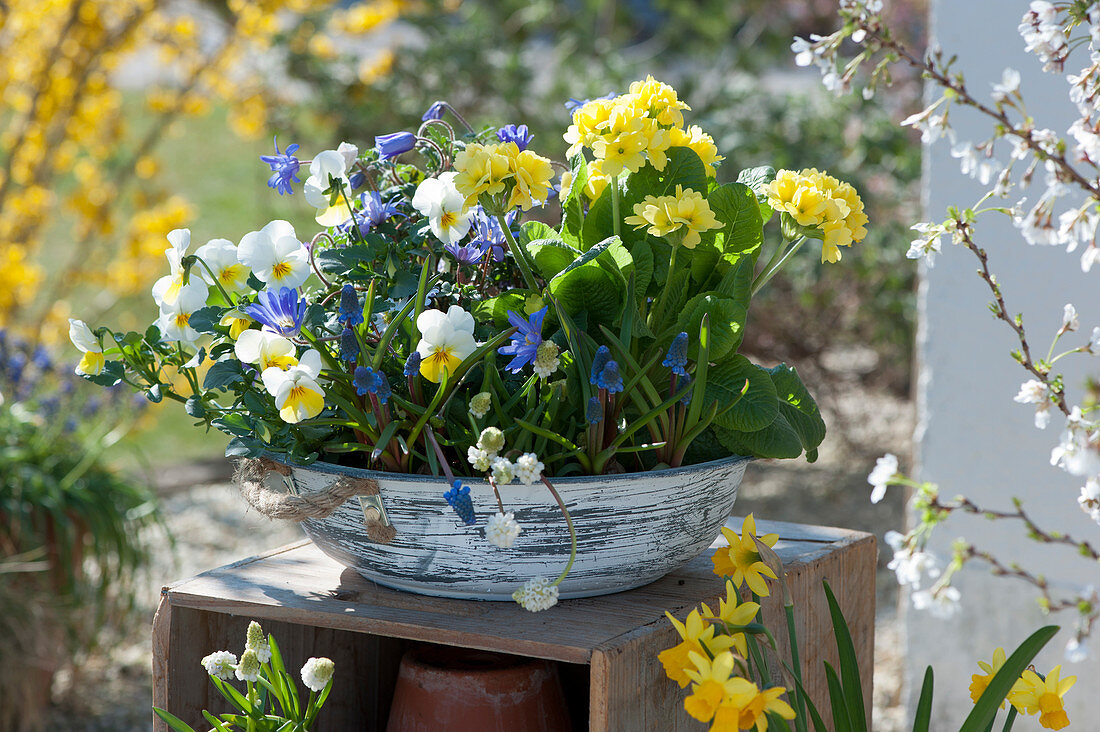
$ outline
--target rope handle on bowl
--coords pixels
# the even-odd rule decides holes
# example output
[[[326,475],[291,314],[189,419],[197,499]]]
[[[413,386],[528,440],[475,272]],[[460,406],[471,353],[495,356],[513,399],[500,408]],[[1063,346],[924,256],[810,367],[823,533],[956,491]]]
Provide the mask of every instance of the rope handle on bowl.
[[[300,521],[309,518],[318,519],[328,517],[349,499],[358,496],[372,496],[380,493],[377,481],[369,478],[353,478],[349,476],[341,476],[322,490],[302,495],[297,495],[270,490],[263,482],[268,473],[274,472],[286,477],[292,477],[292,469],[287,465],[262,457],[238,461],[235,479],[241,494],[249,504],[261,514],[270,518]],[[374,543],[390,543],[397,532],[393,526],[384,524],[377,518],[364,518],[368,536]]]

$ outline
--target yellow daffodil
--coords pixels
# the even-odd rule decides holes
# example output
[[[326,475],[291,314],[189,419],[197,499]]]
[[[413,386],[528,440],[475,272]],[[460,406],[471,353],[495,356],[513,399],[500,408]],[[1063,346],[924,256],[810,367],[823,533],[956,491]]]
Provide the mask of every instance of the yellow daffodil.
[[[202,264],[198,264],[195,269],[200,278],[211,286],[218,284],[228,292],[236,292],[245,286],[249,273],[248,268],[241,264],[238,258],[237,247],[227,239],[212,239],[196,251],[196,255],[213,271],[213,277]]]
[[[735,586],[740,587],[744,581],[757,596],[764,597],[770,594],[764,578],[778,579],[775,573],[762,561],[754,540],[756,534],[755,517],[751,514],[744,519],[740,537],[730,529],[723,526],[722,533],[730,546],[716,550],[712,558],[715,574],[730,578]],[[778,540],[778,534],[773,533],[758,537],[761,542],[773,548]]]
[[[287,423],[295,424],[318,415],[324,408],[324,392],[316,382],[320,369],[320,355],[316,350],[310,349],[301,358],[296,365],[284,370],[277,367],[271,367],[262,372],[261,376],[264,386],[275,399],[276,406],[279,410],[280,418]]]
[[[457,305],[452,305],[446,313],[433,309],[423,311],[417,319],[417,327],[421,335],[417,350],[421,357],[420,371],[422,375],[430,381],[437,383],[441,382],[445,372],[451,372],[478,347],[473,336],[474,322],[473,316]]]
[[[762,690],[757,689],[754,685],[752,696],[748,698],[747,694],[738,698],[730,699],[728,706],[730,711],[737,710],[737,727],[727,727],[732,730],[746,730],[755,729],[759,732],[766,732],[769,726],[768,721],[768,713],[774,713],[787,721],[795,718],[795,712],[787,702],[779,698],[788,691],[783,687],[772,687]]]
[[[692,668],[686,672],[692,682],[692,693],[684,701],[685,710],[694,718],[703,722],[708,722],[713,719],[719,706],[729,693],[727,687],[731,681],[749,683],[743,679],[731,679],[734,663],[734,656],[728,650],[716,654],[712,660],[701,653],[692,651],[688,654]]]
[[[219,325],[225,327],[229,327],[229,334],[231,338],[235,340],[239,338],[242,333],[249,329],[251,325],[254,321],[237,309],[230,309],[224,314],[219,321]]]
[[[1076,677],[1072,676],[1060,679],[1061,665],[1054,667],[1044,680],[1032,669],[1025,670],[1008,695],[1008,701],[1021,713],[1030,715],[1040,713],[1040,726],[1048,729],[1059,730],[1069,725],[1069,719],[1065,712],[1062,699],[1076,681]]]
[[[685,229],[681,243],[686,248],[693,249],[701,240],[700,232],[719,228],[723,225],[716,219],[706,199],[698,192],[677,185],[675,194],[660,197],[648,196],[640,203],[633,205],[634,215],[626,217],[623,221],[636,229],[645,228],[650,235],[665,237],[681,228]]]
[[[310,274],[307,250],[296,236],[293,226],[284,220],[273,220],[258,231],[249,232],[243,236],[237,249],[238,261],[253,272],[257,278],[276,291],[284,287],[294,289],[303,284]]]
[[[84,354],[75,369],[75,374],[95,376],[102,372],[105,364],[105,359],[101,345],[90,329],[83,321],[76,319],[69,319],[69,337],[74,346]]]
[[[741,603],[737,588],[731,580],[726,580],[726,598],[720,599],[719,610],[717,616],[706,603],[701,604],[702,614],[703,619],[718,618],[729,626],[743,626],[753,622],[760,610],[760,605],[755,602],[747,602]],[[742,657],[747,656],[747,645],[744,633],[733,633],[728,636],[732,639],[732,645]]]
[[[682,687],[686,687],[689,682],[688,670],[692,668],[691,653],[702,653],[705,648],[712,655],[728,649],[735,642],[727,635],[716,635],[715,625],[701,617],[698,610],[691,610],[683,624],[666,611],[666,615],[682,638],[681,643],[658,654],[658,659],[662,664],[668,677],[676,682]]]
[[[288,339],[279,335],[260,330],[245,330],[239,336],[234,346],[234,352],[239,361],[246,363],[255,364],[261,373],[271,368],[277,368],[283,370],[291,368],[299,363],[294,344]]]
[[[840,247],[846,247],[859,242],[866,236],[867,219],[862,200],[851,185],[812,168],[800,171],[780,170],[766,189],[769,206],[815,236],[822,240],[822,262],[838,262],[841,257]]]
[[[985,691],[992,678],[1000,669],[1004,665],[1006,658],[1006,654],[1003,648],[998,647],[994,650],[990,664],[979,660],[978,665],[985,674],[976,674],[972,675],[969,690],[970,696],[973,702],[977,703],[980,698]],[[1002,709],[1006,706],[1002,701],[1001,707]]]
[[[458,174],[450,172],[441,174],[436,178],[428,178],[421,182],[412,198],[412,206],[428,219],[430,229],[437,239],[446,244],[454,244],[461,240],[470,230],[472,213],[466,211],[466,201],[454,184]]]
[[[699,156],[704,165],[708,177],[714,177],[716,173],[715,164],[725,159],[720,155],[712,137],[706,133],[697,125],[693,125],[686,130],[674,128],[668,131],[671,146],[688,147]]]
[[[455,156],[454,167],[456,174],[454,178],[454,186],[465,199],[465,206],[472,206],[482,194],[496,195],[504,191],[506,178],[510,175],[510,153],[518,155],[518,148],[514,143],[510,142],[499,145],[484,145],[477,143],[471,143]]]

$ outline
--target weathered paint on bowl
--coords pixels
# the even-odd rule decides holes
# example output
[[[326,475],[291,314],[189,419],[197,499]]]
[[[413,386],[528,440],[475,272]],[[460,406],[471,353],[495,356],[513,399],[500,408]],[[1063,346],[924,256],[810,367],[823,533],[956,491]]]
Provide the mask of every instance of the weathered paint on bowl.
[[[371,543],[364,529],[364,509],[371,510],[370,498],[349,500],[328,518],[301,521],[305,533],[327,555],[381,585],[422,594],[463,599],[510,600],[514,590],[536,575],[555,579],[568,562],[570,543],[565,519],[546,486],[513,484],[500,488],[506,511],[512,511],[523,529],[512,548],[497,548],[484,539],[484,523],[498,508],[488,482],[466,481],[478,516],[477,526],[465,526],[442,497],[448,486],[445,479],[357,469],[318,462],[308,467],[293,467],[293,489],[302,493],[320,490],[341,476],[372,478],[380,485],[381,506],[397,534],[389,544]],[[572,570],[560,587],[560,598],[588,597],[627,590],[655,581],[698,555],[713,542],[731,511],[749,458],[733,458],[664,471],[557,479],[553,482],[569,509],[577,533],[578,553]]]

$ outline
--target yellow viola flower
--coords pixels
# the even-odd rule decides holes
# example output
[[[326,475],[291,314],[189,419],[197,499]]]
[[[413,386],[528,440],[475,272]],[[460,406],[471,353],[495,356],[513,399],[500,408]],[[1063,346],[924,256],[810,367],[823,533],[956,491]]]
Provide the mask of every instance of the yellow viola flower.
[[[69,318],[69,337],[74,346],[82,352],[82,357],[75,369],[75,374],[95,376],[101,373],[105,365],[105,358],[102,347],[88,326],[81,320]]]
[[[717,618],[730,626],[743,626],[753,622],[760,610],[760,605],[755,602],[747,602],[741,603],[736,587],[732,581],[726,580],[726,598],[720,599],[719,610],[716,615],[705,602],[701,604],[702,614],[703,619]],[[747,644],[744,633],[734,633],[729,635],[732,640],[732,645],[742,657],[747,657]]]
[[[1069,721],[1064,709],[1062,698],[1076,682],[1076,676],[1071,676],[1064,679],[1060,679],[1061,665],[1055,667],[1044,679],[1031,669],[1025,670],[1008,695],[1008,701],[1022,714],[1040,714],[1039,724],[1046,729],[1058,730],[1069,726]]]
[[[754,540],[756,534],[755,517],[751,514],[744,519],[740,537],[730,529],[723,526],[722,533],[729,543],[728,548],[719,548],[712,557],[715,575],[729,577],[735,586],[740,587],[744,581],[757,596],[764,597],[770,594],[764,578],[778,579],[774,572],[762,561]],[[767,546],[774,547],[778,539],[778,534],[773,533],[758,537]]]
[[[513,179],[513,186],[506,208],[510,209],[517,206],[525,211],[537,205],[541,205],[546,200],[554,173],[550,160],[529,150],[525,150],[509,158],[509,166]],[[512,148],[516,148],[515,142],[504,143]]]
[[[702,160],[708,177],[714,177],[716,173],[715,165],[725,159],[720,155],[712,137],[695,124],[686,130],[675,128],[668,131],[671,146],[687,147],[694,151]]]
[[[979,660],[978,665],[985,674],[976,674],[972,675],[969,690],[972,701],[976,704],[985,691],[992,678],[1000,669],[1004,665],[1006,658],[1006,654],[1003,648],[998,647],[994,650],[990,664]],[[1002,701],[1001,707],[1002,709],[1006,706]]]
[[[324,408],[324,392],[317,382],[321,366],[320,353],[310,348],[295,365],[285,370],[274,365],[262,371],[261,378],[266,389],[274,398],[282,420],[292,425],[319,415]]]
[[[733,645],[733,639],[725,635],[716,635],[716,625],[701,618],[698,610],[692,610],[682,624],[666,611],[666,615],[676,629],[682,639],[681,643],[658,654],[658,659],[662,664],[668,677],[676,682],[682,687],[686,687],[690,681],[688,671],[692,668],[691,653],[703,653],[705,647],[711,656],[724,651]]]
[[[510,145],[518,151],[515,143],[488,146],[477,143],[472,143],[455,156],[453,168],[456,172],[453,182],[459,193],[465,197],[465,206],[472,206],[481,194],[495,195],[501,193],[505,187],[505,180],[511,173],[509,156],[506,146]]]

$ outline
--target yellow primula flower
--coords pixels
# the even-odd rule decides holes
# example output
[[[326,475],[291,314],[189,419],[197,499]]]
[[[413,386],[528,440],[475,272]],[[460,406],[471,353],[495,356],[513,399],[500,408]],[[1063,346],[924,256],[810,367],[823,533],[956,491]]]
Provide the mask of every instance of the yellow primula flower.
[[[628,94],[633,105],[644,111],[651,117],[657,120],[661,125],[675,127],[683,127],[683,116],[680,110],[691,110],[688,105],[678,99],[678,95],[675,89],[667,84],[661,82],[648,75],[644,81],[635,81],[629,86]]]
[[[587,164],[587,177],[584,190],[585,194],[589,199],[594,201],[600,197],[611,179],[611,177],[604,174],[602,166],[602,161],[598,160]]]
[[[546,200],[554,173],[550,160],[529,150],[525,150],[509,158],[509,165],[513,179],[513,187],[506,208],[510,209],[517,206],[525,211],[537,205],[541,205]],[[510,142],[505,144],[514,149],[516,145]]]
[[[716,219],[706,199],[698,192],[677,185],[674,195],[657,197],[648,196],[640,203],[634,206],[635,215],[624,218],[624,222],[637,228],[647,228],[648,233],[655,236],[665,237],[669,234],[682,228],[686,229],[681,242],[684,247],[693,249],[701,240],[700,232],[719,228],[723,225]]]
[[[807,235],[823,240],[821,262],[838,262],[841,257],[840,247],[847,247],[862,240],[866,235],[867,218],[862,201],[852,185],[810,167],[798,172],[782,169],[765,189],[769,205],[805,230],[812,230]]]
[[[972,675],[969,690],[972,701],[976,704],[985,691],[992,678],[1000,669],[1004,664],[1007,657],[1003,648],[998,647],[994,651],[990,663],[986,663],[982,661],[977,662],[980,668],[985,674],[976,674]],[[1002,701],[1001,707],[1002,709],[1006,706]]]
[[[595,158],[602,160],[604,173],[615,177],[625,169],[635,173],[645,164],[648,139],[644,131],[643,114],[633,107],[619,103],[614,105],[600,136],[594,139],[591,145]]]
[[[681,643],[658,654],[658,659],[662,664],[668,677],[676,682],[682,687],[686,687],[690,680],[688,672],[692,667],[690,653],[703,653],[704,647],[712,656],[731,647],[734,643],[733,639],[725,635],[716,635],[716,626],[702,617],[697,610],[692,610],[682,624],[669,613],[665,612],[682,639]]]
[[[741,603],[736,587],[732,581],[726,580],[726,597],[720,600],[719,611],[716,616],[706,603],[701,604],[703,619],[718,618],[729,626],[743,626],[753,622],[760,610],[760,605],[755,602],[747,602]],[[729,636],[732,640],[732,645],[742,657],[747,656],[747,646],[744,633],[734,633]]]
[[[456,188],[464,196],[467,207],[473,205],[481,194],[495,195],[501,193],[505,187],[505,180],[510,174],[510,157],[506,151],[505,145],[510,145],[515,148],[515,143],[488,146],[477,143],[472,143],[455,156],[454,167],[456,174],[453,181]]]
[[[722,527],[722,533],[730,545],[726,548],[719,548],[712,557],[715,574],[730,578],[735,586],[740,587],[744,581],[757,596],[764,597],[770,594],[764,578],[778,579],[773,570],[762,561],[754,540],[756,534],[755,517],[751,514],[744,519],[741,536],[727,527]],[[777,534],[773,533],[758,537],[761,542],[770,547],[774,547],[779,538]]]
[[[597,99],[588,102],[574,111],[571,125],[563,136],[564,140],[570,144],[567,154],[570,158],[576,155],[585,147],[591,148],[593,144],[602,133],[607,124],[612,111],[615,105],[615,100]]]
[[[1039,724],[1047,729],[1058,730],[1068,726],[1069,721],[1064,709],[1062,698],[1076,682],[1076,676],[1071,676],[1064,679],[1060,679],[1061,665],[1054,667],[1044,680],[1032,669],[1025,670],[1008,695],[1008,701],[1022,714],[1040,714]]]
[[[668,131],[671,146],[688,147],[697,154],[703,163],[708,177],[714,177],[716,173],[715,164],[724,160],[724,156],[719,155],[717,147],[712,137],[706,133],[696,124],[686,130],[675,128]]]

